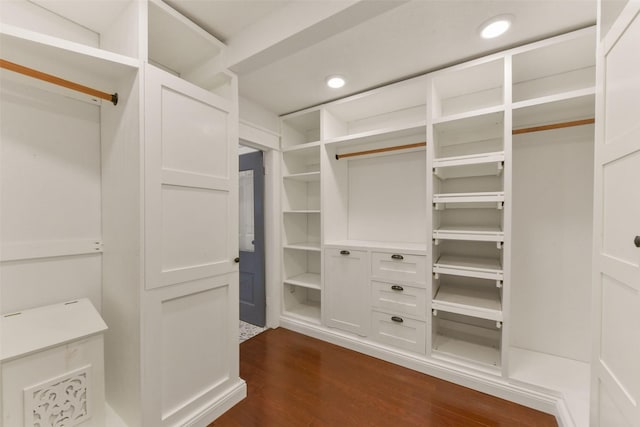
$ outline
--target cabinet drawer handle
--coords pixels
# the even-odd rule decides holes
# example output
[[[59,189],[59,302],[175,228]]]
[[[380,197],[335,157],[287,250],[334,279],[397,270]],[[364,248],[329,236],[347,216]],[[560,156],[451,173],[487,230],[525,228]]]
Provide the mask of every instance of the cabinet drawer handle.
[[[398,323],[403,323],[403,319],[401,317],[395,316],[393,316],[392,315],[391,320]]]
[[[402,286],[396,285],[392,285],[391,288],[392,290],[397,291],[402,291],[404,290]]]
[[[341,250],[340,253],[342,255],[348,255],[351,253],[347,250]]]
[[[405,258],[402,255],[398,254],[395,254],[391,255],[391,258],[395,260],[402,260]]]

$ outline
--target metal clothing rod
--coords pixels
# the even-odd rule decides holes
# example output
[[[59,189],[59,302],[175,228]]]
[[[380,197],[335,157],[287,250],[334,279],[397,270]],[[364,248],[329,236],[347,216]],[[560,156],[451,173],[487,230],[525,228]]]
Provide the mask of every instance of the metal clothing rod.
[[[10,62],[0,58],[0,67],[18,73],[41,80],[93,96],[98,98],[108,100],[117,106],[118,98],[118,93],[111,94],[104,92],[70,81],[36,70]]]
[[[552,124],[527,128],[515,129],[512,131],[512,135],[528,133],[549,130],[583,125],[596,123],[594,118],[589,118],[591,119],[586,119]]]
[[[358,156],[378,153],[399,150],[426,146],[426,142],[415,143],[411,144],[395,146],[382,148],[350,153],[340,154],[335,155],[336,161],[342,158]]]

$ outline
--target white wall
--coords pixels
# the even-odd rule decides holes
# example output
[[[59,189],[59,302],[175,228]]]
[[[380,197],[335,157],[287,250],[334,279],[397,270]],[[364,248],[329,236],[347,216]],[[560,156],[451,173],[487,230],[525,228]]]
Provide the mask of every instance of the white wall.
[[[593,125],[513,136],[513,196],[512,313],[511,344],[515,346],[586,362],[590,361],[590,313],[593,176]]]
[[[0,116],[1,148],[1,201],[0,205],[2,253],[0,268],[0,289],[3,296],[0,309],[3,313],[87,296],[99,310],[101,306],[101,256],[92,246],[101,240],[100,143],[100,107],[58,95],[8,79],[3,77],[0,86],[2,115]],[[90,253],[72,255],[68,254],[82,251]]]

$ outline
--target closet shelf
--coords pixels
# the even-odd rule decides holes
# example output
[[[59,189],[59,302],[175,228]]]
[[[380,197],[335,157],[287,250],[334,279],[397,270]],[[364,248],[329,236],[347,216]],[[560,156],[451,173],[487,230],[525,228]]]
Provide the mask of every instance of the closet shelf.
[[[318,141],[314,141],[312,142],[304,143],[290,146],[286,146],[282,147],[282,152],[284,153],[295,152],[302,152],[313,149],[318,150],[322,142]]]
[[[303,250],[310,251],[320,251],[321,247],[320,242],[300,242],[296,243],[292,243],[283,245],[285,249]]]
[[[504,105],[498,105],[500,106],[495,106],[468,111],[461,113],[438,117],[433,119],[433,125],[455,122],[456,121],[479,117],[502,112],[505,110]]]
[[[452,178],[456,178],[493,175],[498,176],[502,174],[504,167],[504,151],[494,152],[442,158],[433,160],[433,171],[435,176],[443,180]]]
[[[320,212],[320,210],[287,210],[283,211],[283,214],[319,214]]]
[[[447,274],[459,276],[481,278],[499,281],[503,280],[504,276],[500,259],[476,257],[449,255],[445,254],[440,256],[433,266],[433,273],[438,274]]]
[[[432,303],[432,309],[435,310],[453,313],[491,320],[498,321],[502,321],[502,307],[499,289],[492,287],[486,287],[463,285],[441,284]]]
[[[504,242],[504,232],[499,227],[481,226],[442,226],[433,230],[433,239],[438,240],[458,240],[475,241],[498,242]]]
[[[505,201],[504,192],[484,192],[462,193],[446,193],[434,194],[433,199],[433,204],[456,203],[483,203],[492,202],[501,203]]]
[[[420,141],[424,141],[426,133],[426,121],[419,122],[379,129],[348,135],[328,139],[324,141],[325,145],[357,145],[384,141],[392,139],[417,135]]]
[[[316,172],[310,172],[300,173],[285,175],[284,174],[283,179],[300,181],[307,182],[315,182],[320,180],[320,172],[318,171]]]
[[[513,111],[525,108],[541,105],[550,104],[567,100],[587,97],[595,95],[595,85],[590,87],[554,94],[526,100],[513,103],[512,107]]]
[[[307,288],[321,290],[321,275],[316,273],[304,273],[284,280],[283,283],[296,286]]]
[[[97,84],[93,82],[106,82],[116,80],[135,71],[139,68],[140,62],[136,59],[104,50],[11,26],[6,24],[0,24],[0,44],[2,48],[2,58],[9,61],[28,67],[32,67],[68,80],[78,81],[83,84]]]
[[[308,302],[304,304],[301,303],[294,306],[289,307],[283,310],[283,315],[303,321],[308,323],[321,324],[321,308],[320,303],[314,303]]]
[[[499,375],[501,363],[500,350],[497,348],[438,333],[433,338],[433,345],[432,356],[443,359],[448,360],[452,357],[455,361],[468,363],[473,367],[478,367],[478,365],[485,368],[490,373]]]

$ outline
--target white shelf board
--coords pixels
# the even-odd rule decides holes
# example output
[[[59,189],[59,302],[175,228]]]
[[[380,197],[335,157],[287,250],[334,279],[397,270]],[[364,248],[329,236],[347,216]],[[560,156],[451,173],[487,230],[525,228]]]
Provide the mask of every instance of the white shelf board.
[[[437,274],[446,274],[469,277],[483,278],[493,280],[503,280],[503,270],[499,259],[450,255],[444,254],[433,264],[433,272]]]
[[[490,115],[491,114],[503,112],[505,110],[504,105],[498,105],[474,110],[450,115],[437,117],[433,119],[433,125],[435,125],[463,120]]]
[[[582,119],[594,118],[595,114],[595,90],[592,88],[571,92],[566,97],[558,96],[551,96],[540,99],[518,103],[517,108],[513,108],[513,129],[518,129],[558,123]]]
[[[219,55],[225,48],[224,44],[165,3],[160,0],[150,0],[148,9],[149,17],[149,59],[180,74],[190,71]]]
[[[329,247],[342,248],[346,247],[358,249],[372,249],[386,251],[393,251],[407,253],[412,253],[420,255],[425,255],[427,251],[427,243],[401,242],[390,242],[376,241],[354,240],[337,240],[335,241],[326,241],[324,246]]]
[[[458,226],[454,227],[448,226],[443,226],[433,230],[433,239],[440,240],[458,240],[479,241],[502,242],[504,241],[504,232],[499,227],[481,226]]]
[[[101,80],[116,80],[139,69],[140,63],[137,59],[62,39],[34,32],[5,24],[0,24],[0,46],[2,46],[2,58],[9,61],[69,80],[86,85],[90,85],[93,78]],[[78,75],[86,75],[86,81],[78,81]],[[61,74],[62,70],[69,70],[70,75]],[[109,92],[109,88],[95,88],[107,92]]]
[[[512,109],[517,110],[530,107],[564,101],[574,99],[588,97],[595,94],[595,86],[591,86],[591,87],[564,92],[540,97],[512,103]]]
[[[292,243],[286,244],[283,247],[286,249],[302,250],[311,251],[320,251],[321,247],[320,242],[300,242],[296,243]]]
[[[357,145],[376,142],[419,134],[421,141],[415,141],[418,142],[423,142],[426,137],[426,121],[420,121],[420,122],[404,125],[379,129],[348,135],[333,138],[323,141],[327,145],[348,145]]]
[[[510,379],[524,383],[537,386],[560,393],[564,397],[567,407],[576,426],[589,426],[590,377],[591,371],[589,363],[519,348],[511,347],[509,351],[509,370],[508,374]]]
[[[434,175],[441,179],[493,175],[499,176],[503,171],[504,155],[504,151],[494,152],[442,158],[433,160]]]
[[[316,172],[309,172],[293,174],[285,175],[284,174],[283,179],[300,181],[307,182],[316,182],[320,180],[320,172],[318,171]]]
[[[309,150],[309,151],[314,150],[318,150],[319,154],[319,148],[322,142],[318,141],[311,142],[282,147],[282,152],[284,153],[297,152],[301,152]]]
[[[286,210],[282,212],[285,214],[319,214],[320,212],[320,210]]]
[[[472,365],[479,365],[490,368],[490,372],[499,374],[499,368],[501,364],[500,350],[496,348],[475,343],[455,338],[438,333],[433,338],[432,356],[438,358],[447,360],[449,356],[453,356],[454,359],[468,362]]]
[[[494,287],[486,287],[462,285],[441,284],[432,303],[432,309],[496,321],[502,321],[502,307],[499,290]]]
[[[93,335],[102,332],[107,329],[106,324],[88,299],[80,299],[68,302],[40,307],[3,315],[0,319],[2,332],[2,342],[0,360],[5,361]]]
[[[305,321],[311,323],[320,324],[321,320],[321,308],[320,303],[309,303],[305,304],[298,304],[294,306],[283,309],[283,315]]]
[[[433,203],[439,204],[444,203],[481,203],[504,202],[505,199],[503,190],[499,192],[484,192],[462,193],[444,193],[434,194],[433,199]]]
[[[303,274],[292,277],[284,280],[283,283],[312,289],[321,289],[321,275],[316,273],[303,273]]]

